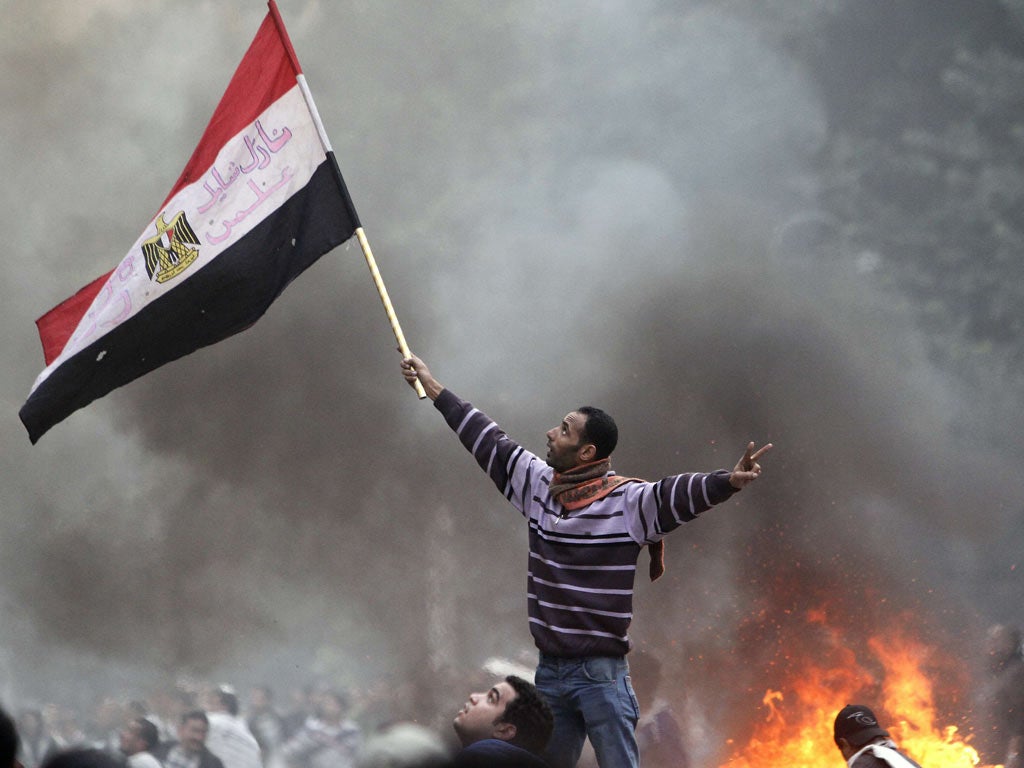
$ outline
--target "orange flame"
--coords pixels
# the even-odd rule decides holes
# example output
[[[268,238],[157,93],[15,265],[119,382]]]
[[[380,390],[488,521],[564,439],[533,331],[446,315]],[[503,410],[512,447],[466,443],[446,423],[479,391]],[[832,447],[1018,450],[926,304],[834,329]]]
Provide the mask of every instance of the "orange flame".
[[[767,712],[763,722],[756,727],[748,743],[736,752],[725,765],[731,768],[819,768],[830,765],[842,767],[844,760],[832,738],[835,714],[848,703],[863,703],[873,708],[901,750],[926,768],[1002,768],[979,766],[979,753],[958,732],[956,726],[939,724],[934,703],[934,687],[922,668],[933,654],[934,650],[895,631],[889,637],[872,636],[867,645],[882,673],[879,680],[856,661],[852,652],[842,647],[834,636],[839,662],[823,666],[809,665],[783,690],[767,690],[761,702]],[[822,615],[808,616],[813,623],[821,623]]]

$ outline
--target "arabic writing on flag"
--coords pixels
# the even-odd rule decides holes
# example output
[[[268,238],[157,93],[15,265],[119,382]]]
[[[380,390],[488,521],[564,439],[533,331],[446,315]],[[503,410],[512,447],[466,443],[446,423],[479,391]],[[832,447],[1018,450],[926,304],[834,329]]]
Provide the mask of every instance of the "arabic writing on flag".
[[[319,257],[352,236],[360,225],[273,0],[270,10],[230,82],[193,155],[162,206],[116,268],[87,286],[37,320],[46,363],[19,414],[34,444],[51,427],[94,400],[160,366],[252,326],[290,282]]]

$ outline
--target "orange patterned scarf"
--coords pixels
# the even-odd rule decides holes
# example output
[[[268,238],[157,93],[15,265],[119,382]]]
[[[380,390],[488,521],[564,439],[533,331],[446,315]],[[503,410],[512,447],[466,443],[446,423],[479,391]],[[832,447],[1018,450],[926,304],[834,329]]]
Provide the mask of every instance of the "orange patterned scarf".
[[[551,494],[568,512],[581,509],[606,496],[621,485],[631,482],[644,482],[640,479],[607,474],[610,470],[610,458],[600,460],[580,465],[562,473],[555,472],[549,488]],[[650,578],[653,582],[664,573],[664,539],[648,545],[649,554],[651,559],[649,571]]]

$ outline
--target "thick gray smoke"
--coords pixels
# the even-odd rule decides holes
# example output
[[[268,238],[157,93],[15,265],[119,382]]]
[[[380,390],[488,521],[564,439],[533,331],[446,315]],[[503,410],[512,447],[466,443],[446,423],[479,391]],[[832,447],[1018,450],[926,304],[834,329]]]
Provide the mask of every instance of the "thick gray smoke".
[[[793,4],[617,2],[383,3],[280,0],[283,13],[410,344],[445,382],[535,451],[563,412],[585,402],[600,404],[620,421],[619,472],[653,478],[678,471],[732,466],[748,439],[776,442],[761,484],[669,539],[667,578],[639,586],[635,640],[672,658],[669,668],[697,691],[705,715],[757,703],[762,666],[735,659],[748,652],[765,665],[792,612],[830,599],[849,627],[907,612],[964,653],[987,620],[1013,620],[1020,484],[1003,458],[1020,447],[953,435],[951,423],[991,416],[924,357],[922,337],[898,299],[874,284],[869,262],[849,263],[822,248],[813,159],[826,131],[824,105],[810,78],[760,24],[798,14]],[[439,652],[456,671],[473,668],[490,655],[516,656],[531,647],[525,617],[525,531],[432,410],[401,383],[393,338],[356,244],[340,247],[306,272],[252,329],[113,392],[30,445],[16,414],[42,364],[32,319],[116,263],[174,182],[265,11],[259,3],[8,1],[0,118],[8,159],[1,211],[9,252],[0,282],[5,346],[0,555],[0,697],[46,697],[77,679],[112,687],[184,672],[247,679],[324,672],[361,684],[436,669]],[[712,735],[723,743],[731,723],[719,722]]]

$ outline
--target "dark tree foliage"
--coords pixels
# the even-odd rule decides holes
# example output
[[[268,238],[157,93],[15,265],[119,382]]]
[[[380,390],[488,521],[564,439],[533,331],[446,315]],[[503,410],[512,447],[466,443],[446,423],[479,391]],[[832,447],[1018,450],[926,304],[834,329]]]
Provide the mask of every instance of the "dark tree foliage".
[[[838,219],[842,251],[852,257],[868,254],[880,278],[909,298],[934,340],[935,358],[942,363],[1008,361],[1019,377],[1024,359],[1024,113],[1024,13],[1018,3],[977,0],[875,2],[858,0],[833,4],[829,13],[816,16],[818,35],[788,41],[816,76],[829,109],[829,134],[820,158],[825,207]]]

